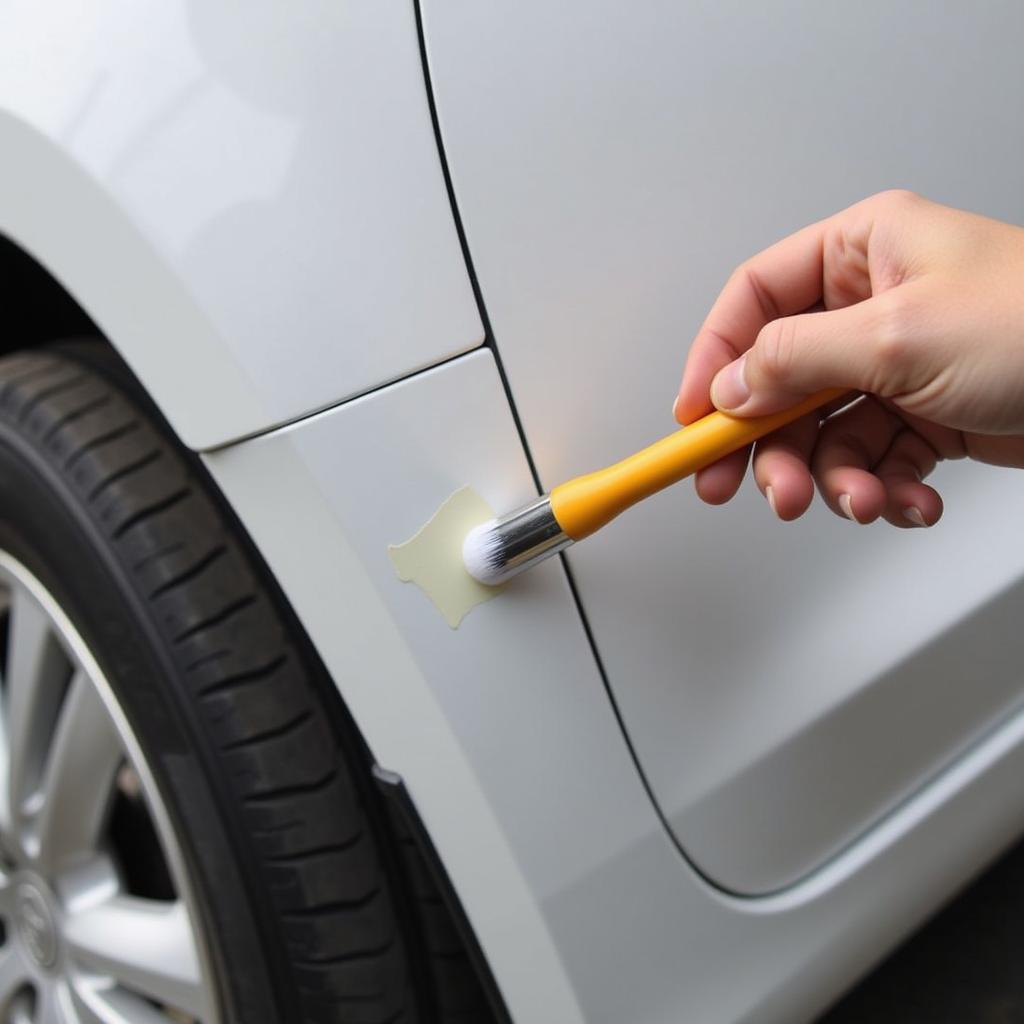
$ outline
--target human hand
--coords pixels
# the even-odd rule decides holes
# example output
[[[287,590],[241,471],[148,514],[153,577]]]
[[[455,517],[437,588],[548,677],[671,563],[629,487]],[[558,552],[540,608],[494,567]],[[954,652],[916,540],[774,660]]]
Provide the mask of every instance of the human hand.
[[[825,387],[845,387],[864,396],[825,419],[834,408],[801,419],[758,442],[753,459],[754,480],[779,518],[792,521],[808,509],[816,483],[830,509],[863,524],[882,516],[895,527],[930,526],[943,514],[941,496],[922,481],[941,459],[968,457],[998,465],[1024,467],[1024,229],[938,205],[907,192],[880,193],[784,239],[741,265],[730,277],[690,349],[674,411],[679,423],[689,423],[717,407],[739,416],[773,413]],[[695,482],[700,496],[712,505],[731,499],[742,481],[750,452],[746,449],[700,471]]]

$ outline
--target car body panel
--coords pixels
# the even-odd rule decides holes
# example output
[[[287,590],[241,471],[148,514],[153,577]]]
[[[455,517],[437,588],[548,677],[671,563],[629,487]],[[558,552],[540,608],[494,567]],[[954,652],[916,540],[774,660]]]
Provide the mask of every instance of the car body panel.
[[[70,291],[132,366],[187,444],[205,449],[295,418],[480,345],[483,331],[450,210],[424,85],[414,10],[410,4],[316,2],[296,12],[287,5],[108,0],[93,3],[4,1],[0,5],[0,231],[22,246]]]
[[[496,4],[424,1],[425,44],[441,133],[470,255],[528,443],[545,488],[617,460],[675,428],[669,412],[688,344],[732,266],[780,236],[884,187],[907,185],[941,200],[1024,222],[1022,105],[1024,8],[1009,2],[962,9],[925,3],[830,6],[796,0],[773,3],[520,4],[499,16]],[[703,508],[687,486],[654,497],[569,553],[582,602],[625,724],[659,805],[691,860],[723,889],[764,894],[790,886],[827,862],[1022,702],[1024,640],[1013,624],[1023,609],[1017,521],[1024,479],[982,467],[958,465],[936,475],[949,500],[946,516],[935,530],[899,534],[883,524],[859,530],[818,507],[797,527],[776,522],[751,485],[726,509]]]
[[[471,920],[515,1020],[535,1024],[676,1024],[680,1021],[786,1023],[809,1019],[1017,835],[1024,810],[1024,715],[1014,711],[1015,683],[993,659],[961,730],[947,689],[938,721],[957,735],[905,735],[913,785],[884,795],[854,780],[879,822],[776,895],[745,898],[723,892],[682,856],[642,781],[561,561],[538,568],[451,631],[421,592],[396,580],[385,547],[408,537],[457,486],[472,484],[499,510],[534,496],[530,467],[492,350],[469,352],[483,336],[434,149],[411,4],[148,3],[40,4],[0,0],[0,228],[56,274],[122,352],[185,441],[197,449],[297,611],[380,765],[401,774]],[[938,89],[963,160],[963,182],[936,155],[939,115],[893,116],[906,135],[899,165],[881,159],[871,178],[842,146],[859,113],[847,83],[836,122],[808,121],[774,17],[741,5],[578,5],[428,5],[428,33],[459,197],[535,459],[547,484],[621,454],[663,430],[688,318],[692,329],[724,271],[751,247],[901,171],[923,188],[979,206],[978,175],[988,175],[990,211],[1012,217],[1019,196],[1008,191],[1020,140],[993,88],[990,123],[970,126],[961,106],[992,85],[984,73],[961,94]],[[732,809],[771,804],[759,831],[697,803],[687,838],[709,844],[700,868],[720,857],[724,828],[749,841],[728,871],[749,878],[789,810],[775,786],[758,792],[734,757],[773,758],[765,777],[806,797],[808,763],[834,767],[829,744],[816,762],[800,745],[829,714],[843,743],[866,732],[844,716],[843,685],[870,724],[934,698],[903,676],[894,688],[865,689],[871,645],[858,643],[851,673],[764,674],[751,652],[793,613],[821,614],[837,588],[861,594],[846,613],[873,615],[864,579],[874,571],[877,530],[859,540],[819,516],[798,543],[741,506],[712,512],[677,494],[656,499],[573,554],[582,596],[632,738],[660,724],[663,749],[705,769]],[[963,608],[929,621],[939,598],[905,602],[907,655],[925,667],[1006,628],[1017,572],[987,553],[1006,546],[1013,522],[988,510],[989,547],[957,548]],[[830,134],[813,167],[762,158],[774,139],[765,102],[792,103],[791,145],[810,124]],[[746,80],[729,92],[740,51],[716,84],[686,79],[717,42],[728,55],[739,40],[772,40]],[[703,140],[714,139],[723,100],[746,130],[704,154],[680,150],[670,128],[685,108]],[[933,41],[906,24],[896,43],[913,56],[908,81],[935,88]],[[867,53],[881,6],[846,13],[852,29],[834,42]],[[779,202],[752,188],[735,192],[740,164],[761,158]],[[1011,493],[980,470],[967,519]],[[686,652],[666,670],[659,639],[685,615]],[[683,75],[678,95],[626,88],[641,66],[655,87]],[[768,866],[806,854],[813,814],[788,818],[803,841]],[[878,670],[892,672],[895,624],[886,619]],[[945,648],[922,649],[940,625],[966,631]],[[666,780],[650,773],[650,735],[635,744],[663,802]],[[904,564],[910,572],[932,540],[913,538]],[[637,638],[650,638],[653,674],[638,666]],[[780,597],[771,592],[782,551],[791,560]],[[891,754],[900,721],[885,720],[884,750]],[[817,72],[853,75],[826,53]],[[826,813],[817,826],[828,845],[838,825]],[[782,8],[817,24],[816,6]],[[700,761],[717,742],[731,762]],[[944,757],[922,768],[926,740]],[[852,782],[838,824],[851,824]],[[664,539],[685,522],[686,547]],[[577,366],[600,370],[581,388]],[[671,261],[689,238],[687,267]],[[823,583],[822,551],[837,571]],[[968,81],[969,56],[951,62]]]
[[[1011,839],[1024,812],[1024,715],[1017,715],[826,867],[777,897],[746,899],[728,897],[694,872],[675,847],[641,783],[588,644],[562,564],[556,559],[517,579],[452,631],[422,592],[398,580],[385,548],[410,536],[454,489],[469,483],[496,507],[524,502],[534,493],[529,469],[492,354],[485,349],[286,427],[205,456],[205,463],[243,521],[309,632],[379,764],[402,775],[448,871],[515,1021],[531,1024],[677,1024],[681,1021],[791,1024],[808,1019]]]

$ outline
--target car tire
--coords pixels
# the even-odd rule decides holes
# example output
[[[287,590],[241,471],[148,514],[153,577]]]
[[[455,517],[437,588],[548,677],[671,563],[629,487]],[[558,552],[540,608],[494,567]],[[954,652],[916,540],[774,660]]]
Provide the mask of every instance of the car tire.
[[[0,359],[0,551],[38,581],[80,635],[103,675],[144,763],[138,767],[153,783],[180,856],[208,978],[216,1021],[296,1022],[413,1023],[422,1019],[411,938],[399,906],[402,897],[379,806],[369,785],[364,753],[341,721],[340,698],[243,534],[195,458],[180,445],[122,365],[98,343],[19,353]],[[146,829],[116,805],[128,797],[115,794],[107,814],[105,849],[119,854],[117,883],[134,899],[159,899],[168,886],[153,850],[142,856]],[[88,977],[98,992],[132,991],[132,982],[93,964]],[[7,876],[32,869],[16,845],[0,839]],[[193,1019],[145,992],[134,993],[150,1004],[154,1021]],[[17,922],[5,921],[3,954],[23,941]],[[62,712],[59,693],[50,710],[55,723]],[[63,882],[47,880],[57,904]],[[18,643],[17,629],[5,622],[9,643]]]

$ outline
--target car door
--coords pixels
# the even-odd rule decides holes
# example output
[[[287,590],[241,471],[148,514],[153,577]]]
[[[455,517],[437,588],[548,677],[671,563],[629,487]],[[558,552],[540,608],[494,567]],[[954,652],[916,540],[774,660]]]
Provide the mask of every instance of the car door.
[[[996,217],[1024,221],[1024,67],[1019,58],[1024,8],[1013,2],[947,7],[928,3],[833,5],[787,0],[767,4],[678,2],[446,3],[423,0],[424,36],[440,131],[472,263],[525,437],[544,488],[622,457],[675,428],[669,411],[689,342],[733,265],[773,240],[878,190],[898,185]],[[1008,718],[1024,701],[1024,586],[1019,524],[1024,476],[959,462],[936,473],[948,512],[932,531],[896,531],[883,524],[860,528],[817,507],[797,525],[779,523],[749,482],[729,507],[705,508],[685,484],[651,499],[569,553],[569,563],[594,643],[638,762],[677,843],[705,877],[734,894],[770,894],[809,876]]]

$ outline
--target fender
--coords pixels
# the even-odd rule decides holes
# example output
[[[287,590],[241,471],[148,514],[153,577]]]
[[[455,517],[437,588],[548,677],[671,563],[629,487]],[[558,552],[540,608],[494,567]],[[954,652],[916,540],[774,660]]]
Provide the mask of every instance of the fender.
[[[301,12],[268,3],[227,8],[188,0],[140,5],[111,0],[89,5],[87,14],[64,2],[6,7],[0,58],[0,230],[46,267],[105,333],[149,391],[183,441],[194,449],[212,449],[317,411],[478,346],[484,334],[455,228],[431,122],[412,4],[318,3]]]

